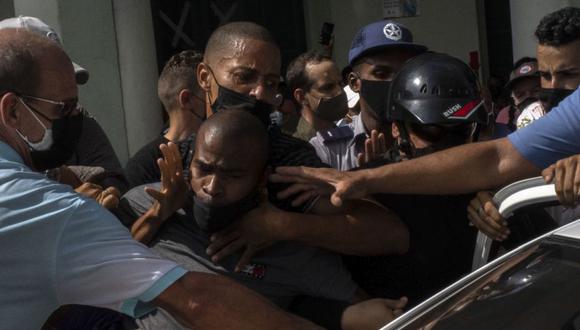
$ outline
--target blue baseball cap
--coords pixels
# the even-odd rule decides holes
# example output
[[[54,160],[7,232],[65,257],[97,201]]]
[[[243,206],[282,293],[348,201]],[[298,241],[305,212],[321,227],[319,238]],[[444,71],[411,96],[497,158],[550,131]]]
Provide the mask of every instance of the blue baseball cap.
[[[411,32],[408,28],[401,24],[393,21],[386,20],[382,20],[367,25],[360,29],[355,36],[352,42],[349,52],[349,64],[352,65],[359,58],[369,52],[378,50],[383,48],[398,47],[403,47],[415,49],[420,52],[428,50],[425,46],[413,43],[413,37]]]

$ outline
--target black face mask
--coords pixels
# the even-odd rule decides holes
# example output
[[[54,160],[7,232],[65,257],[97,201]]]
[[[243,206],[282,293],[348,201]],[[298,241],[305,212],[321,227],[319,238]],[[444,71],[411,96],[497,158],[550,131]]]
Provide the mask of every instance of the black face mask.
[[[395,140],[395,147],[399,150],[403,151],[409,159],[424,156],[439,151],[447,149],[467,143],[469,139],[472,128],[469,126],[462,127],[461,125],[457,127],[440,132],[438,138],[434,139],[429,139],[426,134],[422,134],[419,130],[415,130],[415,134],[428,141],[433,141],[428,147],[422,148],[415,148],[411,143],[407,133],[404,133],[407,137],[403,139],[403,143],[400,144]]]
[[[564,89],[551,89],[541,88],[539,94],[539,98],[546,112],[550,111],[551,109],[555,107],[564,99],[574,92],[574,90]]]
[[[538,99],[534,97],[529,97],[527,98],[516,106],[515,106],[518,111],[520,111],[520,113],[527,107],[531,104],[538,101]]]
[[[429,154],[447,149],[467,143],[467,138],[465,135],[450,133],[444,138],[442,140],[432,144],[430,146],[423,148],[418,148],[414,149],[413,158],[421,157]]]
[[[52,129],[53,143],[48,150],[38,151],[40,150],[31,150],[30,153],[33,167],[38,171],[43,171],[59,167],[63,165],[72,157],[75,152],[82,132],[84,116],[81,112],[80,114],[52,120]]]
[[[360,79],[361,83],[360,93],[360,97],[364,99],[374,113],[376,113],[379,119],[386,120],[387,104],[388,95],[391,83],[390,81],[376,81],[366,80]]]
[[[193,209],[195,221],[200,229],[207,233],[212,233],[220,231],[224,229],[236,221],[240,219],[248,212],[258,206],[259,200],[259,195],[257,190],[256,190],[240,200],[234,203],[224,206],[215,207],[208,204],[195,197]]]
[[[343,118],[348,112],[348,100],[345,92],[343,90],[341,93],[333,97],[329,98],[319,98],[319,102],[317,107],[315,110],[316,115],[322,119],[327,121],[334,122],[339,120]]]
[[[218,110],[230,108],[250,108],[252,114],[258,118],[266,127],[270,126],[271,121],[270,116],[273,110],[273,106],[257,99],[221,86],[216,82],[218,89],[218,94],[216,99],[211,106],[212,113],[216,113]]]

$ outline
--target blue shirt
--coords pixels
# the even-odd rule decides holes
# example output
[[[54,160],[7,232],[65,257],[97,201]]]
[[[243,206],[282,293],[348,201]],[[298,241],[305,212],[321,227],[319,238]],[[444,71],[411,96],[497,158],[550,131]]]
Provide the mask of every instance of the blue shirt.
[[[543,169],[557,162],[557,161],[580,153],[580,87],[545,116],[518,130],[508,136],[509,140],[522,155],[525,158],[534,164],[538,169]]]
[[[128,232],[113,215],[92,200],[77,194],[69,187],[55,182],[28,168],[17,153],[5,143],[0,142],[0,329],[39,329],[51,313],[62,304],[78,304],[98,306],[113,309],[133,316],[149,310],[147,303],[187,272],[173,262],[158,257],[143,245],[133,240]]]
[[[332,133],[327,135],[331,135],[331,138],[325,138],[322,132],[318,132],[310,141],[321,161],[331,167],[341,171],[346,171],[358,167],[358,154],[364,152],[364,144],[368,136],[360,115],[354,115],[350,123],[345,126],[330,129],[325,133]],[[332,134],[345,129],[350,127],[350,134]]]

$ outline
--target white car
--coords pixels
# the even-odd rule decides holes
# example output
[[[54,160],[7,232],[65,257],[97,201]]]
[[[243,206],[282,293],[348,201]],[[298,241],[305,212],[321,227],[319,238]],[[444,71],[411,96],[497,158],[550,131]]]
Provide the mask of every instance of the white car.
[[[383,330],[400,329],[459,329],[463,330],[494,329],[580,329],[580,219],[539,237],[485,265],[492,241],[480,232],[473,263],[475,271],[440,292],[385,326]],[[557,200],[553,185],[546,185],[540,177],[518,182],[503,189],[495,195],[495,200],[502,215],[507,217],[518,209],[532,204],[543,203],[552,203]]]

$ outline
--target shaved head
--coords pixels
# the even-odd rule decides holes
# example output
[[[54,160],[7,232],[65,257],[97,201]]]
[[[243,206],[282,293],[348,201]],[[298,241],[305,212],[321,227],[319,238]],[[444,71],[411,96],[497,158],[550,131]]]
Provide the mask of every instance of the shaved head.
[[[272,45],[278,48],[277,44],[269,31],[265,28],[253,22],[233,22],[224,25],[216,29],[211,35],[207,43],[204,55],[204,61],[211,65],[216,63],[222,58],[226,58],[234,56],[239,52],[240,44],[249,39],[261,41]]]
[[[252,109],[236,108],[220,110],[205,121],[201,126],[198,132],[197,140],[204,140],[206,145],[219,146],[220,149],[229,150],[236,152],[253,153],[254,165],[260,168],[265,168],[268,158],[268,135],[265,127],[255,116],[251,114]],[[250,147],[250,150],[243,149],[242,146]],[[201,144],[196,143],[196,148]]]

